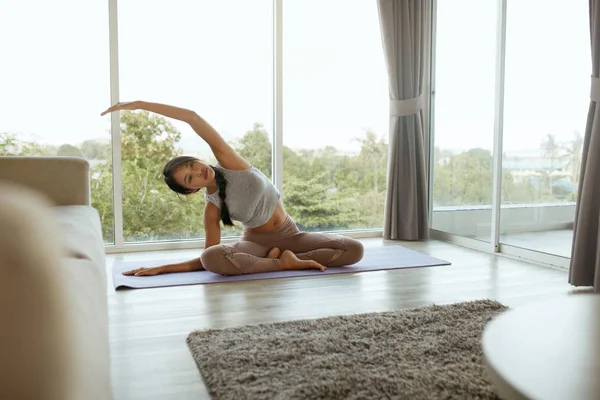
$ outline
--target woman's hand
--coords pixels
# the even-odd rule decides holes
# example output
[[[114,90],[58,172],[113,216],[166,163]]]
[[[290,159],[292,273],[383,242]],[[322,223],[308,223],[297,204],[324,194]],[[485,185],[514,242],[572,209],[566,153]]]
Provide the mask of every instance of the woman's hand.
[[[132,101],[130,102],[120,102],[108,108],[108,109],[101,113],[101,117],[109,113],[122,110],[135,110],[140,108],[141,102],[139,101]]]
[[[163,267],[155,267],[147,268],[144,267],[140,268],[124,272],[123,271],[123,275],[130,276],[151,276],[163,273],[162,268]]]

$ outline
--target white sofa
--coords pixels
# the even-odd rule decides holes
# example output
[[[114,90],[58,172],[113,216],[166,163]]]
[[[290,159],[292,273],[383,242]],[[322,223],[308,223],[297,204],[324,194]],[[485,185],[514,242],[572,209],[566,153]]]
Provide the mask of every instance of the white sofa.
[[[113,398],[110,381],[110,369],[105,261],[99,214],[90,205],[90,180],[89,165],[86,160],[74,157],[0,157],[0,399],[55,400],[109,400]]]

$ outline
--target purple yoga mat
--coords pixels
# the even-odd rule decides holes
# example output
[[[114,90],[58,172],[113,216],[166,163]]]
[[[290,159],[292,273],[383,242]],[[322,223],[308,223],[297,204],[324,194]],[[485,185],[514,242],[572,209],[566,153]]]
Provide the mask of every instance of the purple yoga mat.
[[[125,288],[146,288],[185,285],[219,283],[266,279],[293,277],[320,276],[336,274],[408,268],[449,265],[449,262],[435,258],[401,246],[394,245],[392,246],[365,247],[364,256],[360,262],[351,266],[329,268],[324,272],[313,270],[291,271],[282,271],[231,276],[224,276],[207,271],[185,272],[143,277],[124,276],[122,272],[141,267],[149,267],[166,263],[164,260],[152,262],[144,261],[128,262],[116,260],[112,272],[114,289]],[[169,262],[177,263],[184,260],[177,259]]]

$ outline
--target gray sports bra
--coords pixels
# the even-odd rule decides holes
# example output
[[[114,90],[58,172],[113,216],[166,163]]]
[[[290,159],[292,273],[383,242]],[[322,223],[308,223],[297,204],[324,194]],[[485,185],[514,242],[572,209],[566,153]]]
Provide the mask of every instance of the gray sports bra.
[[[254,228],[265,224],[270,219],[274,212],[281,197],[279,192],[269,179],[259,170],[253,166],[247,170],[228,170],[217,164],[216,168],[220,170],[227,180],[226,197],[225,201],[229,211],[231,219],[241,222],[246,228]],[[216,193],[208,194],[205,190],[205,196],[206,200],[221,208],[221,200],[217,189]]]

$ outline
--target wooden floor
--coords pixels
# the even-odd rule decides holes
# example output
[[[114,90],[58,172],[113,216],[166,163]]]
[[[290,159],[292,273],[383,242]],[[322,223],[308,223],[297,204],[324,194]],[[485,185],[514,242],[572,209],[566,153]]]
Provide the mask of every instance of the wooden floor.
[[[195,329],[220,328],[260,323],[358,313],[394,310],[435,304],[443,304],[487,298],[499,301],[510,307],[579,292],[567,283],[567,271],[535,265],[438,241],[409,243],[385,241],[379,238],[362,240],[365,246],[400,245],[452,262],[451,266],[433,267],[301,278],[278,279],[203,285],[121,291],[115,292],[109,287],[109,312],[113,386],[116,400],[143,399],[180,400],[209,398],[199,373],[185,342],[187,335]],[[177,251],[107,255],[107,274],[116,259],[135,260],[166,260],[183,257],[197,257],[198,251]]]

